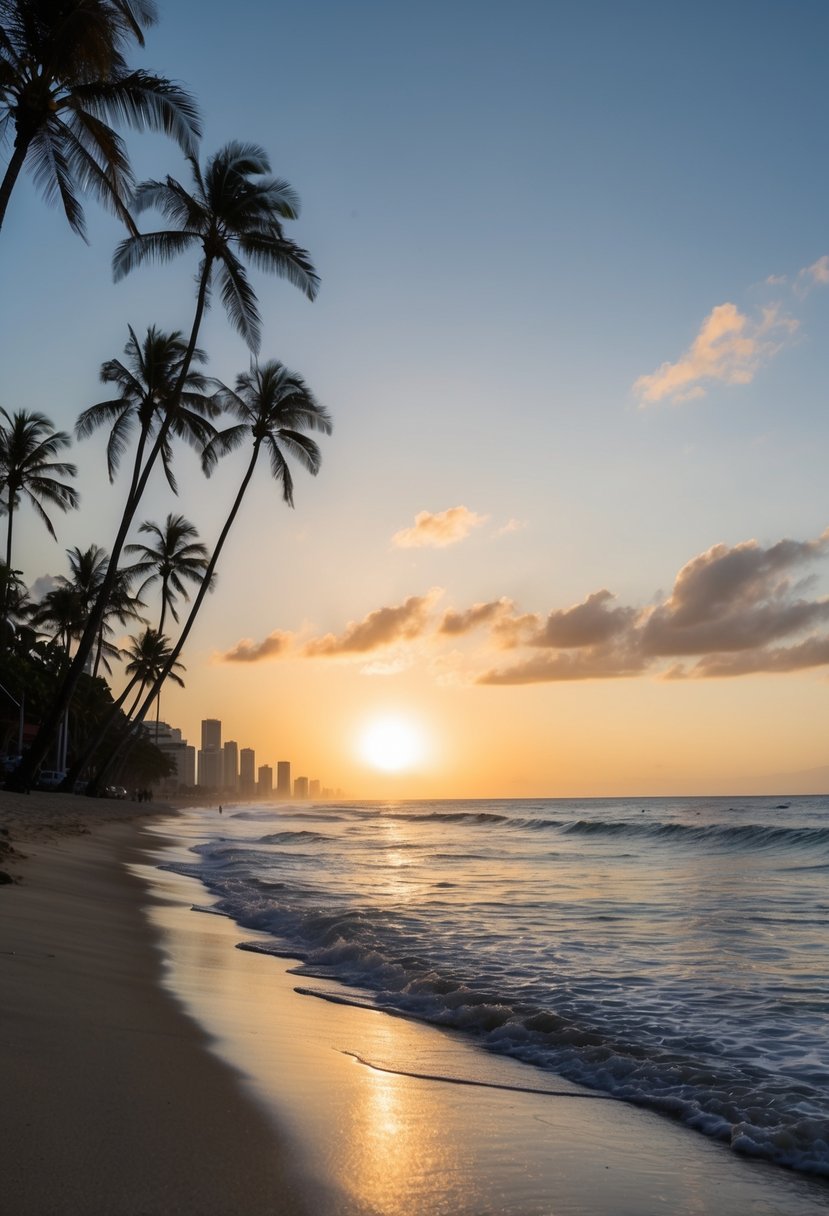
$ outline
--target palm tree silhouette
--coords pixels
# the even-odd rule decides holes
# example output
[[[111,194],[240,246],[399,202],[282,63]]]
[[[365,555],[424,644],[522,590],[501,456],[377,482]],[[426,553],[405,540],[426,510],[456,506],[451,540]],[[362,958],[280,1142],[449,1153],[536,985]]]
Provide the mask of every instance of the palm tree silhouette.
[[[311,300],[316,296],[319,281],[306,252],[284,236],[280,220],[298,215],[298,198],[288,184],[268,176],[271,165],[260,146],[229,142],[208,161],[203,174],[195,158],[189,158],[195,185],[191,194],[174,179],[142,182],[136,189],[135,211],[158,207],[174,227],[159,232],[129,236],[118,246],[112,259],[116,281],[147,259],[168,260],[186,249],[201,247],[196,305],[190,336],[174,386],[140,477],[135,475],[107,578],[112,578],[124,539],[157,454],[163,450],[185,388],[214,277],[218,284],[226,310],[253,350],[258,348],[260,324],[256,299],[246,275],[241,256],[296,283]],[[25,783],[46,752],[82,669],[104,602],[100,602],[91,616],[88,629],[78,646],[75,659],[19,770],[16,778]]]
[[[77,471],[73,464],[54,459],[72,441],[65,432],[54,430],[52,422],[44,415],[36,412],[19,411],[11,415],[0,406],[0,413],[6,424],[0,423],[0,487],[7,513],[6,566],[11,569],[11,560],[14,517],[22,495],[30,502],[54,539],[57,534],[42,504],[56,506],[64,512],[79,505],[79,492],[57,478],[75,476]]]
[[[132,232],[136,228],[126,208],[134,183],[125,146],[110,123],[118,120],[135,128],[162,131],[176,140],[187,155],[194,154],[201,131],[195,102],[184,89],[157,73],[129,69],[123,54],[132,41],[143,45],[143,28],[155,23],[155,5],[147,0],[0,0],[0,127],[8,125],[14,130],[13,150],[0,186],[0,228],[18,176],[27,160],[47,202],[59,201],[73,230],[85,239],[85,217],[77,192],[88,191],[122,218]]]
[[[284,236],[281,220],[298,218],[300,200],[287,182],[270,177],[270,163],[264,150],[257,145],[231,141],[208,160],[203,173],[195,156],[188,157],[194,185],[190,192],[174,178],[144,181],[137,186],[132,203],[136,215],[154,207],[171,225],[165,230],[130,235],[118,245],[112,261],[116,282],[146,260],[168,261],[191,248],[201,248],[196,309],[190,341],[194,347],[215,277],[227,315],[253,352],[260,348],[261,324],[256,298],[248,280],[242,258],[293,283],[313,301],[320,283],[306,251]]]
[[[130,677],[116,701],[112,703],[107,714],[98,723],[94,733],[86,742],[81,753],[77,756],[70,769],[67,778],[73,784],[88,765],[116,722],[130,693],[137,688],[137,694],[132,705],[125,713],[127,723],[135,710],[145,687],[155,681],[170,657],[171,651],[169,639],[157,630],[148,627],[140,635],[131,637],[122,655],[126,658],[125,671]],[[173,660],[169,674],[171,679],[180,686],[184,686],[183,680],[176,672],[185,670],[182,664]],[[97,788],[97,780],[90,785]]]
[[[157,629],[161,635],[168,609],[177,624],[179,619],[176,609],[177,596],[190,600],[183,579],[196,584],[202,580],[207,563],[209,550],[198,539],[197,529],[181,515],[168,514],[164,526],[145,520],[138,530],[154,537],[154,544],[131,544],[126,546],[125,552],[140,555],[139,560],[128,569],[133,577],[145,577],[138,590],[139,596],[156,581],[160,581],[161,599],[161,612]]]
[[[213,578],[220,555],[250,483],[262,449],[267,453],[272,477],[281,487],[283,501],[293,508],[293,480],[287,457],[294,458],[315,477],[321,465],[321,453],[316,442],[303,432],[310,430],[330,434],[332,429],[330,415],[316,400],[302,378],[277,361],[272,360],[237,376],[235,390],[221,384],[215,397],[227,412],[239,419],[238,423],[220,432],[204,451],[203,463],[207,476],[212,475],[220,457],[237,448],[248,438],[252,441],[251,453],[230,511],[217,541],[184,626],[167,662],[132,720],[133,732],[143,720],[182,650]],[[117,757],[117,750],[102,767],[99,780]]]

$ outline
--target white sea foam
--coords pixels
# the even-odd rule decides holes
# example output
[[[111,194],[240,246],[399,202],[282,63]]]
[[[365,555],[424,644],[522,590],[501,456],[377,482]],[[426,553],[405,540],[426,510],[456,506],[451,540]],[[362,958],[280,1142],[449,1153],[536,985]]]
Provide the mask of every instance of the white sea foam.
[[[487,1050],[504,1053],[609,1095],[659,1110],[747,1154],[829,1177],[829,953],[826,949],[829,801],[787,798],[785,808],[776,800],[673,800],[585,802],[441,803],[242,810],[222,823],[223,834],[198,845],[193,863],[177,867],[201,879],[217,899],[216,909],[270,936],[271,952],[297,958],[302,989],[313,976],[343,982],[343,998],[466,1032]]]

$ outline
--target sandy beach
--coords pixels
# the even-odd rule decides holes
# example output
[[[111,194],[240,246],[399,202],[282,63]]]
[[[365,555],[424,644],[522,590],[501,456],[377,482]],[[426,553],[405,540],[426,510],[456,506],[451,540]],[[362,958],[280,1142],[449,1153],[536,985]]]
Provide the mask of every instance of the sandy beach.
[[[17,881],[0,889],[0,971],[2,975],[2,1065],[3,1089],[0,1164],[4,1210],[22,1216],[132,1216],[171,1212],[208,1216],[308,1211],[288,1173],[274,1126],[242,1092],[230,1069],[205,1050],[205,1035],[159,987],[160,957],[141,911],[142,888],[122,864],[135,846],[138,821],[154,808],[129,802],[95,801],[54,794],[20,796],[0,792],[0,821],[15,849],[0,864]]]
[[[233,948],[256,937],[225,918],[192,911],[212,902],[196,881],[158,869],[159,859],[189,842],[176,837],[184,820],[159,808],[48,795],[0,795],[0,824],[13,848],[0,865],[16,880],[0,889],[3,1100],[0,1157],[4,1209],[24,1216],[130,1216],[323,1213],[329,1216],[688,1216],[727,1211],[735,1216],[818,1216],[829,1198],[825,1185],[763,1163],[747,1161],[659,1116],[596,1095],[508,1059],[494,1059],[453,1033],[338,1002],[336,986],[314,983],[316,997],[301,994],[289,961]],[[186,818],[198,827],[197,809]]]

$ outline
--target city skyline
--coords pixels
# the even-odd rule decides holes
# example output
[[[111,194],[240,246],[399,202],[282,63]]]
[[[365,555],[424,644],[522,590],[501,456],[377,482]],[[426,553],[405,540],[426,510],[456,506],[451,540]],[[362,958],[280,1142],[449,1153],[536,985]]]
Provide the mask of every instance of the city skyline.
[[[323,786],[320,779],[299,775],[291,781],[291,760],[278,760],[275,765],[268,763],[257,765],[255,749],[240,746],[236,740],[222,740],[222,719],[208,718],[201,720],[200,734],[201,748],[190,745],[180,729],[164,721],[152,726],[153,737],[162,751],[171,756],[176,764],[175,780],[184,787],[257,799],[272,794],[277,798],[289,800],[315,798],[323,800],[342,795],[342,791]],[[272,784],[275,771],[278,779],[276,787]]]

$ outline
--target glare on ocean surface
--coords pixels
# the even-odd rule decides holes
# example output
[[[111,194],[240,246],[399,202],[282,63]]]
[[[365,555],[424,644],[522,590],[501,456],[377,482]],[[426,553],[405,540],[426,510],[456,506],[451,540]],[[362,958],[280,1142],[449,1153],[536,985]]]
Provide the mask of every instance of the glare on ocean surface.
[[[385,716],[370,723],[361,734],[359,745],[360,754],[372,767],[389,772],[396,772],[411,768],[424,757],[424,742],[420,729],[410,721],[400,716]]]

